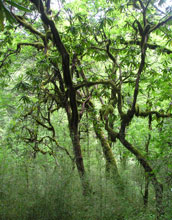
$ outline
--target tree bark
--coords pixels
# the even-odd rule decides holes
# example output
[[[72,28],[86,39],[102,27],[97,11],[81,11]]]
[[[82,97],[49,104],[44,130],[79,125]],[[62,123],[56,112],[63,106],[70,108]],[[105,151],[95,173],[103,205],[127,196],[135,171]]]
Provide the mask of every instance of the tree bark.
[[[119,134],[118,137],[120,141],[123,145],[125,147],[133,154],[135,155],[137,159],[143,167],[153,185],[155,193],[156,201],[156,214],[157,212],[156,220],[160,220],[164,213],[162,202],[163,198],[163,185],[158,181],[155,173],[146,159],[139,151],[132,146],[132,144],[127,141],[124,136]]]
[[[71,126],[71,125],[69,122],[70,136],[72,141],[74,156],[75,154],[75,161],[79,175],[81,182],[83,191],[83,195],[88,195],[91,190],[89,184],[88,180],[86,176],[85,169],[84,165],[83,158],[81,150],[80,139],[78,129],[78,125],[77,127]]]
[[[149,178],[146,172],[145,173],[145,185],[143,199],[145,210],[148,206],[148,202],[149,194]]]
[[[98,120],[97,118],[93,116],[93,125],[95,133],[101,144],[105,160],[106,160],[106,171],[107,177],[111,177],[112,179],[120,190],[121,191],[123,191],[124,188],[122,182],[120,175],[118,171],[118,169],[116,161],[109,143],[108,139],[103,132],[100,125]]]
[[[149,177],[146,172],[145,170],[145,188],[143,198],[143,200],[145,208],[147,208],[148,204],[149,192],[149,184],[150,180],[149,182]],[[149,150],[149,145],[151,137],[151,134],[149,133],[147,143],[146,141],[145,149],[146,155],[148,158]],[[150,122],[149,129],[150,131],[151,129],[151,124]]]
[[[144,205],[146,209],[148,205],[149,191],[149,184],[150,180],[149,182],[149,177],[146,172],[145,170],[145,189],[143,197]],[[152,122],[152,115],[149,115],[148,123],[148,127],[149,131],[148,138],[146,142],[145,147],[146,156],[148,157],[149,155],[149,146],[151,138]]]
[[[98,139],[100,140],[102,147],[103,153],[107,163],[107,165],[109,169],[109,171],[112,171],[113,175],[116,178],[114,179],[119,178],[119,175],[117,166],[116,161],[113,155],[112,150],[109,144],[107,137],[105,137],[105,135],[100,127],[99,122],[94,118],[93,124],[94,126],[94,130]]]

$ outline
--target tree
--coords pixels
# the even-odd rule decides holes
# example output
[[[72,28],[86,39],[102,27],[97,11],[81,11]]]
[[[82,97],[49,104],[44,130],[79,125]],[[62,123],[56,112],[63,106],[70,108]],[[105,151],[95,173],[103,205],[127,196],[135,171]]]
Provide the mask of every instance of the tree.
[[[93,2],[88,1],[65,3],[61,2],[57,11],[51,7],[51,1],[31,0],[28,4],[31,11],[19,15],[15,10],[11,10],[11,14],[18,24],[17,32],[6,32],[2,41],[6,44],[7,35],[16,37],[13,41],[15,49],[4,49],[0,66],[3,72],[6,67],[9,58],[15,64],[12,55],[17,54],[22,61],[22,53],[27,54],[26,47],[31,49],[27,59],[32,68],[25,66],[24,70],[28,79],[21,78],[16,88],[23,91],[22,98],[27,107],[22,115],[34,123],[34,128],[25,125],[27,140],[35,143],[34,150],[44,153],[38,146],[45,138],[59,146],[53,121],[57,112],[62,108],[66,112],[73,149],[76,164],[83,188],[83,193],[87,194],[90,189],[86,176],[81,150],[79,126],[85,112],[89,113],[96,134],[101,142],[106,161],[114,172],[116,180],[120,177],[110,143],[118,141],[135,156],[142,166],[154,187],[156,197],[157,219],[161,217],[163,213],[162,201],[163,195],[163,187],[143,150],[137,149],[127,135],[130,125],[138,118],[149,118],[153,121],[171,117],[171,109],[169,105],[171,97],[169,93],[171,76],[167,75],[168,65],[172,52],[169,48],[171,33],[170,23],[172,19],[170,6],[164,12],[160,9],[161,1],[130,1],[105,1]],[[45,135],[39,134],[39,126],[46,130]],[[103,132],[107,132],[109,138],[107,139]],[[20,39],[22,34],[24,41]],[[162,38],[165,32],[165,39]]]

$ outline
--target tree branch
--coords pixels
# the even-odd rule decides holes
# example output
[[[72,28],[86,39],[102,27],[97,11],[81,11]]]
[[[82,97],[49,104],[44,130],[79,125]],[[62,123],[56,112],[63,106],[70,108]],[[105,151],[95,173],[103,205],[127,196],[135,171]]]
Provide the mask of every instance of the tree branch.
[[[138,117],[146,117],[154,115],[156,115],[157,118],[167,118],[172,117],[172,114],[163,114],[156,111],[148,111],[144,112],[136,112],[135,116],[136,115]]]
[[[115,83],[113,81],[109,80],[103,81],[105,80],[98,80],[100,81],[88,82],[90,81],[85,81],[80,84],[74,86],[75,89],[77,90],[83,87],[90,87],[96,85],[102,84],[103,85],[109,85],[114,88],[115,91],[118,91],[118,88],[117,88]]]
[[[74,158],[72,158],[72,157],[66,148],[59,145],[58,141],[54,138],[50,136],[45,136],[41,138],[38,142],[40,143],[46,138],[48,138],[56,144],[57,148],[59,148],[61,150],[65,151],[66,153],[72,161],[73,162],[74,162]]]
[[[34,47],[39,50],[40,49],[44,49],[44,44],[40,43],[42,42],[37,42],[33,43],[21,42],[23,43],[19,43],[17,44],[17,48],[18,49],[14,50],[9,49],[5,55],[4,59],[3,59],[0,61],[1,65],[0,63],[0,68],[2,68],[2,67],[9,56],[14,55],[12,54],[16,54],[21,50],[21,46],[30,46]]]
[[[37,35],[37,36],[41,37],[41,39],[45,40],[45,36],[46,38],[45,34],[44,34],[40,32],[31,25],[28,23],[27,22],[23,17],[15,15],[14,13],[13,15],[19,23],[20,24],[27,29],[32,33]]]
[[[149,33],[152,32],[165,24],[169,21],[172,20],[172,16],[169,17],[163,21],[158,23],[158,24],[150,29]]]
[[[166,48],[163,48],[162,46],[154,44],[151,44],[147,43],[146,46],[147,48],[155,50],[153,49],[159,49],[163,52],[169,54],[171,54],[172,52],[172,51]],[[136,41],[130,40],[132,41],[126,41],[123,39],[122,41],[121,39],[121,44],[128,45],[132,44],[130,45],[136,45],[140,46],[141,42],[140,41]]]
[[[45,12],[44,6],[42,0],[29,0],[33,3],[34,3],[41,15],[41,18],[44,24],[50,27],[52,35],[53,35],[53,41],[58,50],[62,57],[62,64],[64,80],[66,87],[69,88],[69,93],[70,103],[72,111],[71,124],[72,126],[77,127],[78,125],[78,112],[76,98],[76,92],[74,88],[70,71],[70,60],[69,55],[63,43],[62,42],[58,31],[53,20],[49,19],[49,18]]]

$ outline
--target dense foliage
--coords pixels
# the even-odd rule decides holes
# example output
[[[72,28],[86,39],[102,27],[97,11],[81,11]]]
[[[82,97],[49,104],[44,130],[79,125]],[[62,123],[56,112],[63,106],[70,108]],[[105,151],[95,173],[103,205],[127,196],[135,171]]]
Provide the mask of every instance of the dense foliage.
[[[131,220],[172,219],[172,140],[171,136],[172,118],[172,49],[172,8],[170,1],[160,0],[70,0],[22,0],[14,1],[0,0],[0,101],[0,205],[0,219],[4,220],[19,219],[80,220],[86,219],[93,220],[99,219],[106,220]]]

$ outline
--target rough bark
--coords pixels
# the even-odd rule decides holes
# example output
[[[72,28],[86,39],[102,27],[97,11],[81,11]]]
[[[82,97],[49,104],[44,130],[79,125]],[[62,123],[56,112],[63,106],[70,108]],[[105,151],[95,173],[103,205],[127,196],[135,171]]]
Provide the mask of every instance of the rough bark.
[[[144,206],[146,209],[148,207],[148,203],[149,193],[149,179],[147,174],[145,172],[145,185],[143,198]]]
[[[98,120],[94,114],[94,113],[91,114],[93,121],[93,125],[95,133],[101,144],[105,160],[106,160],[106,166],[107,176],[111,177],[114,182],[115,182],[118,187],[120,187],[120,190],[123,190],[123,186],[122,181],[119,174],[116,161],[109,143],[108,139],[105,135],[102,129]]]
[[[109,171],[113,173],[113,177],[118,180],[119,178],[120,180],[120,176],[119,175],[117,166],[116,161],[112,152],[112,150],[110,146],[107,138],[100,127],[100,126],[97,120],[96,121],[94,117],[93,126],[94,124],[94,130],[96,134],[98,139],[100,140],[104,156],[106,160],[109,170]]]
[[[79,134],[77,129],[74,129],[70,127],[70,134],[73,146],[74,156],[75,154],[75,160],[78,172],[80,177],[83,190],[83,195],[87,195],[89,193],[90,189],[88,181],[86,177],[84,165],[83,160],[81,149],[80,143],[80,139]]]

